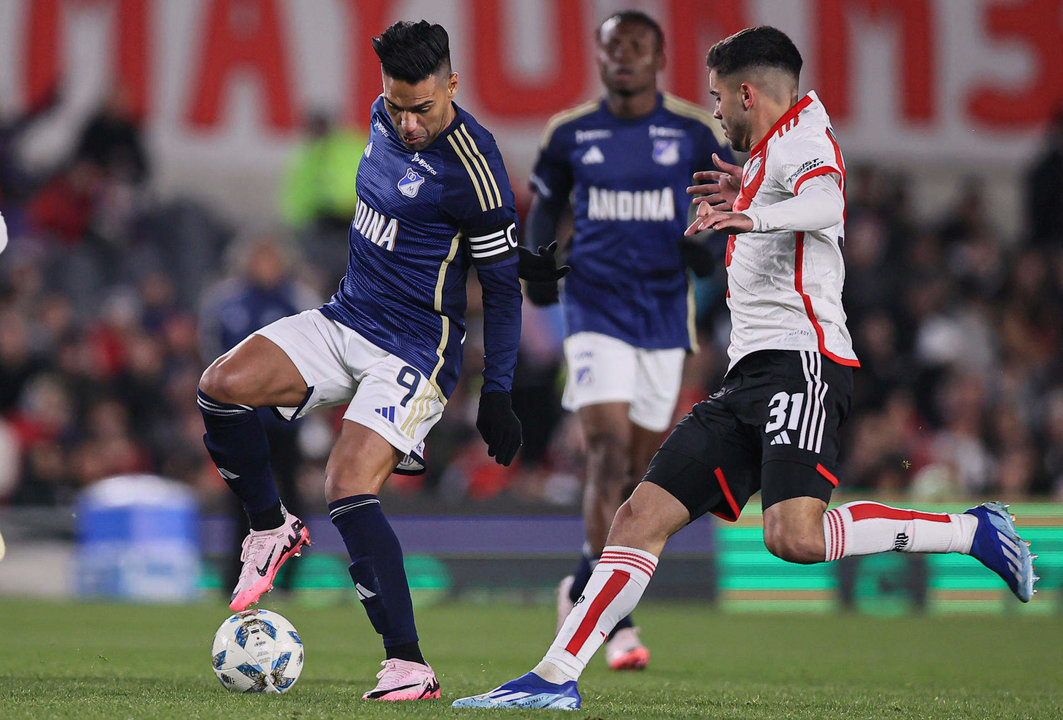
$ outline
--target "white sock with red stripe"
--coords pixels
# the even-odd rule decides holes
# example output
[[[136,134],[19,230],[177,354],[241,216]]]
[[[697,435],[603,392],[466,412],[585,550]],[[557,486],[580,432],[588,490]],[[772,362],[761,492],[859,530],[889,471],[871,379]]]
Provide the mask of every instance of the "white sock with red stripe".
[[[976,516],[964,514],[929,513],[905,509],[899,509],[871,502],[852,502],[825,512],[823,520],[827,562],[848,556],[872,554],[895,550],[922,553],[946,553],[950,552],[969,553],[978,522]]]
[[[543,660],[533,671],[550,682],[559,683],[577,679],[618,621],[632,612],[638,603],[654,572],[658,558],[647,552],[634,548],[619,546],[606,546],[581,596],[570,613]]]

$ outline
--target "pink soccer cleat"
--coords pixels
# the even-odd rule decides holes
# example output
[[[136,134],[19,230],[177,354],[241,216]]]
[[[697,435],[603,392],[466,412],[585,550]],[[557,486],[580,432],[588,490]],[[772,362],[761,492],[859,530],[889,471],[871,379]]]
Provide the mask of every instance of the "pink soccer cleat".
[[[615,671],[628,670],[641,670],[647,667],[650,657],[650,652],[640,641],[637,628],[624,628],[617,631],[611,639],[606,643],[605,652],[605,657],[610,668]]]
[[[279,569],[289,558],[299,556],[302,547],[311,545],[308,530],[300,519],[287,513],[284,523],[277,529],[265,531],[251,531],[245,539],[242,546],[241,560],[244,564],[229,606],[234,612],[244,611],[252,604],[257,603],[262,595],[272,589],[274,580]]]
[[[440,685],[430,665],[397,659],[387,659],[381,663],[385,668],[376,675],[378,679],[377,687],[363,695],[363,700],[402,701],[428,699],[437,699],[441,697]]]

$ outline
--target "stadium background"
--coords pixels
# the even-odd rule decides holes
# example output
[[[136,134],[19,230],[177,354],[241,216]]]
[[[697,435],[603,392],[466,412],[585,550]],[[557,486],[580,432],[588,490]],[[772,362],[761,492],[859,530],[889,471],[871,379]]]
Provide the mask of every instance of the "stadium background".
[[[367,39],[396,19],[426,17],[449,28],[460,102],[496,135],[524,208],[527,174],[549,115],[598,94],[593,29],[611,11],[634,6],[660,19],[667,39],[663,89],[705,104],[704,52],[716,40],[749,24],[769,23],[789,31],[807,59],[802,88],[817,90],[831,113],[849,168],[846,305],[862,364],[845,444],[844,494],[956,510],[988,496],[1021,501],[1022,526],[1036,544],[1045,592],[1029,611],[1056,614],[1063,608],[1063,450],[1063,250],[1063,4],[1055,0],[877,0],[596,2],[199,0],[0,0],[0,204],[13,238],[0,261],[0,526],[10,547],[0,570],[0,593],[61,596],[97,591],[159,600],[221,589],[233,515],[226,490],[201,446],[201,420],[192,400],[199,373],[225,343],[221,299],[246,287],[249,272],[282,279],[301,308],[329,295],[343,269],[346,202],[343,162],[357,158],[368,105],[379,91],[379,69]],[[465,377],[429,442],[429,472],[423,479],[392,478],[383,499],[406,546],[419,596],[507,597],[543,602],[579,546],[580,433],[556,404],[562,376],[558,314],[527,307],[515,398],[529,437],[518,466],[506,470],[491,464],[473,427],[480,357],[474,287]],[[828,610],[849,605],[875,612],[1015,609],[999,581],[965,558],[891,556],[816,568],[787,567],[762,549],[755,503],[736,527],[703,521],[677,537],[650,594],[713,599],[727,608]],[[319,412],[288,439],[289,472],[316,524],[316,545],[292,580],[302,598],[351,603],[338,540],[322,520],[322,468],[338,417]],[[697,285],[702,352],[688,361],[680,409],[706,396],[725,368],[727,321],[719,277]],[[165,476],[178,485],[100,481],[128,474]],[[318,185],[310,168],[331,168],[342,165]],[[173,563],[151,564],[162,543]]]

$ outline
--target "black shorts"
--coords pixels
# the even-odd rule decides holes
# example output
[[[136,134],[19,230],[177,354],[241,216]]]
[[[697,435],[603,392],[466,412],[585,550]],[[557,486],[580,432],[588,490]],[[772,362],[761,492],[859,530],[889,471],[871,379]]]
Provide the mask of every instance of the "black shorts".
[[[852,368],[838,364],[814,351],[759,351],[746,356],[727,374],[719,391],[694,407],[670,434],[652,460],[644,479],[665,489],[684,504],[694,520],[709,511],[726,520],[736,520],[749,498],[760,489],[764,508],[789,498],[809,496],[828,501],[838,481],[835,476],[839,451],[838,431],[850,409],[852,392]]]

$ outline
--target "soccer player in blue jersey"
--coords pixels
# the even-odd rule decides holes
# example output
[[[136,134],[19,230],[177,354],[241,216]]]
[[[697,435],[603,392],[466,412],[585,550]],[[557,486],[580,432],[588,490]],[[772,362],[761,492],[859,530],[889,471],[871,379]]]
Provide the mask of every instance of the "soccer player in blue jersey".
[[[398,22],[372,41],[382,67],[383,93],[372,106],[370,136],[357,175],[357,210],[349,231],[349,265],[336,294],[323,307],[282,319],[263,328],[211,364],[200,381],[198,400],[206,427],[205,443],[222,476],[243,502],[252,528],[243,545],[244,567],[229,608],[242,611],[270,589],[278,568],[310,541],[304,523],[284,510],[268,467],[268,443],[254,408],[270,407],[289,420],[320,406],[347,404],[341,431],[326,465],[325,488],[331,517],[351,555],[350,576],[372,625],[382,637],[386,656],[377,686],[362,697],[375,700],[413,700],[440,697],[440,685],[420,650],[400,545],[382,511],[377,493],[400,462],[420,462],[419,449],[457,383],[461,361],[468,268],[475,266],[483,290],[485,366],[476,424],[492,458],[508,466],[521,444],[521,426],[511,409],[510,392],[520,333],[521,292],[518,279],[515,199],[493,136],[453,101],[459,84],[450,62],[448,34],[441,25]]]
[[[687,266],[700,276],[711,273],[714,264],[703,240],[684,239],[690,205],[685,190],[694,172],[713,165],[713,154],[730,160],[718,122],[706,111],[658,90],[657,75],[664,65],[663,34],[656,21],[639,11],[624,11],[607,18],[597,30],[598,60],[605,96],[557,115],[547,126],[531,181],[535,193],[525,229],[525,246],[547,246],[554,239],[560,219],[571,204],[575,226],[562,299],[567,335],[564,348],[569,371],[562,404],[577,413],[587,442],[587,468],[583,507],[586,544],[577,572],[563,580],[558,590],[558,624],[563,621],[581,594],[602,551],[612,519],[671,425],[685,354],[694,348],[693,305]],[[619,621],[606,646],[606,661],[615,670],[644,668],[650,659],[629,616]],[[540,305],[558,301],[557,283],[547,280],[527,283],[528,299]]]

